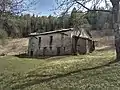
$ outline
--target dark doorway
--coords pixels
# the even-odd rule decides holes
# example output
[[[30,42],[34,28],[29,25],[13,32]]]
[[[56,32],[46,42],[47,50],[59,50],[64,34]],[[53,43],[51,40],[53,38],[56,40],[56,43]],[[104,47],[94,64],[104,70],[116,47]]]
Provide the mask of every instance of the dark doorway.
[[[43,50],[43,56],[45,56],[47,48],[48,47],[44,47]]]
[[[31,51],[30,54],[30,56],[33,56],[33,51]]]
[[[60,47],[57,47],[57,55],[60,55]]]

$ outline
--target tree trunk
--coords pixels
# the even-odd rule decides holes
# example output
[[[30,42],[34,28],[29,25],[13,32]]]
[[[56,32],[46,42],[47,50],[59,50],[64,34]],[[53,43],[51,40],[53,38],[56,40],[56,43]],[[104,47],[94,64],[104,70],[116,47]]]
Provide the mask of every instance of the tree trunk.
[[[114,30],[115,41],[116,53],[116,60],[120,60],[120,6],[119,2],[120,2],[119,0],[117,1],[115,0],[115,2],[111,4],[113,4],[113,22],[114,28],[113,26]]]

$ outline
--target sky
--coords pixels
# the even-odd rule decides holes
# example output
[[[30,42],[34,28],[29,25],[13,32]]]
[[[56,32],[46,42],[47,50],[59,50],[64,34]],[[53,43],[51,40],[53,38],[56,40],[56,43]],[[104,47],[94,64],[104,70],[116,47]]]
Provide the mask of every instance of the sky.
[[[55,9],[56,6],[54,5],[56,5],[55,0],[39,0],[39,4],[38,2],[34,7],[34,9],[29,11],[30,12],[25,12],[28,13],[33,14],[34,12],[35,15],[39,15],[44,16],[53,15],[54,14],[54,10],[52,9]]]
[[[32,15],[33,15],[33,13],[36,15],[45,16],[54,15],[55,10],[54,12],[53,8],[54,10],[57,6],[55,0],[37,0],[40,2],[38,3],[34,6],[34,10],[33,10],[26,12],[25,13],[25,14],[28,13]],[[100,6],[105,6],[104,3],[104,1],[100,3]],[[91,7],[91,4],[89,3],[88,2],[87,7]],[[72,8],[69,10],[72,11]],[[110,0],[106,0],[108,1]],[[30,0],[28,0],[28,1],[29,1]],[[82,8],[82,10],[83,10],[83,9]],[[60,11],[59,10],[59,12],[60,12]]]

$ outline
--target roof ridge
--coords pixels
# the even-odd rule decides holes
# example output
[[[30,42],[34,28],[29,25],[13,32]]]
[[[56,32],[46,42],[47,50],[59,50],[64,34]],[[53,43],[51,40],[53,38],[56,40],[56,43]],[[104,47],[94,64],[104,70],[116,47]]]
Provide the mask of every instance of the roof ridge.
[[[69,29],[64,29],[51,31],[40,33],[37,32],[29,34],[30,36],[39,35],[49,34],[59,32],[69,31],[75,29],[73,28],[67,28]]]

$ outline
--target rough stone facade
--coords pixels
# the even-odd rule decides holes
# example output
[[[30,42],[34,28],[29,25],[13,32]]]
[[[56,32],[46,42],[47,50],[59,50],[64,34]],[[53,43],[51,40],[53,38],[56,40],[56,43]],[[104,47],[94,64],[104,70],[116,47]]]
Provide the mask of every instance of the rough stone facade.
[[[91,52],[92,42],[93,42],[84,30],[83,29],[80,33],[79,29],[78,31],[76,31],[73,29],[64,29],[62,30],[53,31],[42,33],[32,33],[30,36],[29,42],[28,51],[29,56],[45,56],[66,55],[76,53],[81,53],[83,54]],[[77,43],[74,37],[75,36],[79,37],[77,41]],[[82,35],[83,34],[85,35]]]

